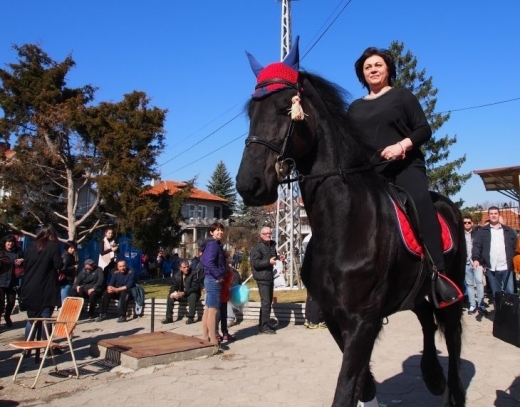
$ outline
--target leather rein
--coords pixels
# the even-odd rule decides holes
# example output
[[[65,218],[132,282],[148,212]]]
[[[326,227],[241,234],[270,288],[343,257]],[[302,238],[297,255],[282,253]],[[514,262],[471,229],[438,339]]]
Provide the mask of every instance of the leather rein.
[[[252,143],[260,144],[277,153],[278,155],[276,159],[275,167],[279,183],[282,184],[289,184],[293,182],[301,183],[308,179],[317,178],[327,178],[333,176],[340,176],[345,182],[345,176],[349,174],[368,170],[373,168],[373,164],[367,164],[357,167],[333,170],[318,174],[308,175],[303,175],[295,168],[296,164],[294,159],[286,156],[288,150],[291,142],[291,138],[294,132],[295,121],[291,119],[290,125],[284,137],[281,148],[274,144],[258,136],[250,136],[245,139],[245,144],[248,148]],[[265,87],[272,84],[282,84],[303,93],[299,84],[295,84],[280,78],[274,78],[269,80],[258,83],[254,88],[257,89]],[[296,176],[289,178],[292,172]]]

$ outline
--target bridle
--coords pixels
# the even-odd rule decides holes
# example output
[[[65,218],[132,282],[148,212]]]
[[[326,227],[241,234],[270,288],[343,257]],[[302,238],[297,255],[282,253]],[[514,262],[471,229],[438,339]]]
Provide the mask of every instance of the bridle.
[[[290,118],[290,125],[284,137],[281,148],[274,144],[258,136],[249,136],[245,141],[246,148],[255,143],[260,144],[277,153],[275,166],[278,182],[281,184],[288,184],[294,182],[302,183],[306,180],[314,178],[327,178],[331,176],[340,176],[344,182],[347,174],[368,170],[374,168],[371,163],[357,167],[342,169],[341,168],[323,173],[310,175],[301,175],[296,168],[296,164],[294,159],[290,157],[285,157],[290,145],[296,122]],[[298,94],[303,93],[303,89],[301,88],[299,83],[293,83],[283,79],[278,78],[274,78],[269,80],[260,82],[256,85],[255,90],[273,84],[282,84],[293,89],[297,90]],[[294,178],[289,178],[291,172],[294,173]]]
[[[246,148],[253,143],[261,144],[278,154],[275,165],[277,176],[279,183],[290,183],[299,180],[300,174],[297,173],[297,177],[293,179],[288,179],[292,171],[296,164],[293,158],[286,157],[286,153],[289,148],[295,125],[295,121],[291,119],[289,127],[284,137],[281,148],[274,144],[258,136],[249,136],[245,141]],[[280,84],[295,89],[299,93],[301,88],[299,83],[293,83],[281,78],[272,78],[272,79],[260,82],[255,86],[255,90],[263,88],[273,84]]]

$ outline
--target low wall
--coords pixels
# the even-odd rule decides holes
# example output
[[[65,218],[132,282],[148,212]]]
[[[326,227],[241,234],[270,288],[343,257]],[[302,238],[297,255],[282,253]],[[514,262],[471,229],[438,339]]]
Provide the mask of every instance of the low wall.
[[[281,323],[303,324],[305,317],[305,303],[274,303],[272,306],[271,317]],[[240,311],[235,312],[236,317],[238,322],[245,320],[258,321],[260,309],[260,302],[247,302]],[[165,316],[166,312],[166,299],[155,299],[154,306],[154,314],[156,318]],[[187,313],[187,304],[175,301],[173,315],[174,319],[185,317]],[[152,299],[146,299],[143,311],[143,315],[151,316],[152,310]],[[196,318],[201,318],[203,313],[203,303],[199,301],[196,307]],[[117,301],[111,301],[108,313],[117,313]],[[134,304],[133,300],[131,300],[128,307],[129,315],[133,315]]]

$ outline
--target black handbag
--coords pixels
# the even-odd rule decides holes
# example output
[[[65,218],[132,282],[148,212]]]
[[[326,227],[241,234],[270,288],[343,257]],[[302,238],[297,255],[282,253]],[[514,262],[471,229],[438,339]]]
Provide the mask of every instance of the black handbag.
[[[495,293],[495,312],[493,324],[493,336],[515,346],[520,347],[520,298],[518,295],[508,293],[503,290]],[[511,272],[510,270],[504,283],[507,285]]]

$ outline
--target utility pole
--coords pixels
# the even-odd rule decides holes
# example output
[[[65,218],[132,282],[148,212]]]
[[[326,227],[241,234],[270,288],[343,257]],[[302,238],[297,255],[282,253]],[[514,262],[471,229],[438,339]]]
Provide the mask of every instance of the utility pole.
[[[287,260],[288,285],[293,288],[295,276],[301,289],[301,283],[299,277],[300,257],[302,249],[300,214],[300,193],[297,181],[292,183],[280,185],[278,189],[278,194],[276,222],[276,234],[275,238],[279,253],[286,253]],[[289,52],[292,44],[291,37],[291,17],[290,2],[296,0],[276,0],[282,3],[281,36],[281,60],[283,60]],[[289,176],[296,178],[294,172]]]

